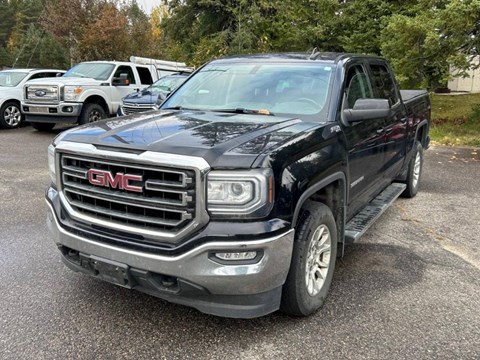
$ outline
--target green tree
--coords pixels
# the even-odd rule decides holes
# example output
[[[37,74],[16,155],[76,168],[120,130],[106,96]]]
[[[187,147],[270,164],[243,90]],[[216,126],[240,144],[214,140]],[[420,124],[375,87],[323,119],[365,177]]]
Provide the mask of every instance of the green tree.
[[[478,54],[480,29],[480,0],[453,0],[447,1],[419,0],[414,15],[405,15],[397,14],[391,17],[381,36],[381,48],[383,55],[390,59],[400,81],[405,86],[418,86],[432,88],[445,87],[450,76],[449,71],[451,65],[461,70],[468,70],[473,66],[470,59]]]

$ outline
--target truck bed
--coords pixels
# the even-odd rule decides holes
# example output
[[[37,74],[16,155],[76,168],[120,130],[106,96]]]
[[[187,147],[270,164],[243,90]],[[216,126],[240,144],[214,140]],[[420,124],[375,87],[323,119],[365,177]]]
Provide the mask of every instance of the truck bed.
[[[407,109],[407,113],[413,113],[416,117],[429,118],[425,112],[430,110],[430,102],[427,90],[400,90],[401,96],[404,103]]]

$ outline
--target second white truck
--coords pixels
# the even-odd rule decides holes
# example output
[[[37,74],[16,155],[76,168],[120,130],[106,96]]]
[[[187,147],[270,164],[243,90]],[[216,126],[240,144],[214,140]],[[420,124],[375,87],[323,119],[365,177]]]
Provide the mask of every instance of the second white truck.
[[[58,123],[73,123],[84,124],[102,119],[116,114],[122,98],[131,93],[142,89],[150,85],[162,75],[185,69],[186,65],[182,63],[135,57],[131,57],[129,62],[107,61],[96,61],[79,63],[66,72],[63,77],[36,80],[27,82],[24,87],[22,105],[22,110],[26,120],[36,129],[42,131],[50,130]]]

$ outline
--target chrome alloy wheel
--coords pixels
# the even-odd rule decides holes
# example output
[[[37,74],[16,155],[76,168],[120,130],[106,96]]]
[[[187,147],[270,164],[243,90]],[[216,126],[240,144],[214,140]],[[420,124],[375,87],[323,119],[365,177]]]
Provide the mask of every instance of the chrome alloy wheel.
[[[90,112],[88,118],[88,122],[95,122],[101,120],[102,120],[102,115],[99,111],[94,109],[94,110]]]
[[[19,125],[21,121],[22,117],[21,113],[19,108],[13,105],[6,107],[3,114],[4,120],[10,127],[15,127]]]
[[[321,224],[314,232],[310,243],[306,263],[305,274],[305,278],[307,291],[310,296],[316,296],[320,291],[325,282],[328,272],[331,255],[331,239],[330,232],[327,226]]]
[[[413,188],[416,188],[419,181],[421,168],[421,156],[420,152],[417,152],[415,159],[414,167],[413,171],[413,175],[412,184]]]

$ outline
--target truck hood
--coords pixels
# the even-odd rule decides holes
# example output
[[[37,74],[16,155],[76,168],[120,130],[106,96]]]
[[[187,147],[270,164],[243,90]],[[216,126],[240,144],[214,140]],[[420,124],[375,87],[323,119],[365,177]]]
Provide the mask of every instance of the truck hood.
[[[59,77],[57,78],[42,78],[38,79],[30,80],[25,84],[30,85],[49,85],[47,86],[56,85],[58,86],[63,85],[88,86],[97,86],[108,81],[102,81],[91,78],[71,77]]]
[[[151,111],[138,115],[106,120],[72,129],[59,135],[55,142],[64,141],[77,142],[91,144],[104,149],[109,149],[130,151],[149,151],[203,157],[212,167],[222,167],[249,168],[259,154],[277,147],[289,139],[296,136],[310,128],[318,126],[318,123],[307,123],[294,118],[246,114],[235,114],[205,111],[164,111]]]
[[[16,86],[14,87],[0,87],[0,97],[1,95],[5,95],[8,96],[12,91],[13,90],[17,89],[20,87]]]

